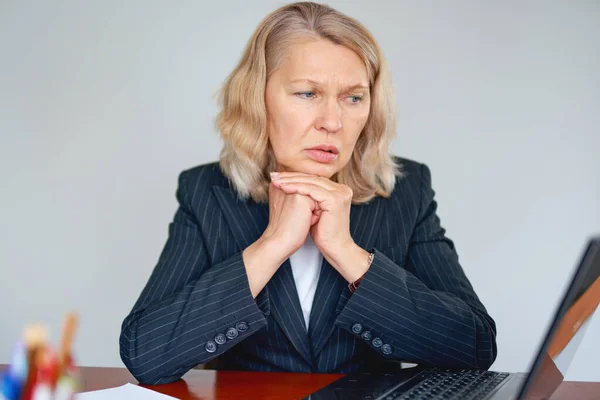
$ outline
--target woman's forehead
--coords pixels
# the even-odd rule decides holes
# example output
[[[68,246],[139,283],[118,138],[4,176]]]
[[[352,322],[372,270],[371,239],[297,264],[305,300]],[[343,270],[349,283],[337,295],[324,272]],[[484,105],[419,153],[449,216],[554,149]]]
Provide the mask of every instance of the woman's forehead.
[[[331,85],[354,86],[368,86],[368,76],[366,67],[362,59],[352,50],[344,46],[335,44],[326,40],[303,42],[291,44],[288,48],[279,68],[279,72],[287,83],[297,82],[302,83],[318,83],[323,86]]]

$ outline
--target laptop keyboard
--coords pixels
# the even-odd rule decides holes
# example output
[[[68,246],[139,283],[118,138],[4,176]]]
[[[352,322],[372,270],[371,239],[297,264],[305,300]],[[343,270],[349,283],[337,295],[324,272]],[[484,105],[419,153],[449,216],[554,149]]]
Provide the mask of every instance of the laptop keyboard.
[[[408,390],[402,386],[383,397],[386,400],[452,400],[456,399],[465,400],[482,400],[510,374],[490,371],[476,370],[461,370],[463,371],[438,369],[425,370],[419,377],[423,379],[422,381]]]

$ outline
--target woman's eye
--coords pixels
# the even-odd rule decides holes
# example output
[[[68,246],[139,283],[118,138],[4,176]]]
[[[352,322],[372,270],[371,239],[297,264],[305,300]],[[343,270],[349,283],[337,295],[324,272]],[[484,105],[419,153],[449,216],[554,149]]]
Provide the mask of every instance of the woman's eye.
[[[351,103],[360,103],[362,100],[362,96],[349,96],[348,99],[349,99]]]
[[[295,94],[302,98],[308,99],[316,97],[314,92],[299,92]]]

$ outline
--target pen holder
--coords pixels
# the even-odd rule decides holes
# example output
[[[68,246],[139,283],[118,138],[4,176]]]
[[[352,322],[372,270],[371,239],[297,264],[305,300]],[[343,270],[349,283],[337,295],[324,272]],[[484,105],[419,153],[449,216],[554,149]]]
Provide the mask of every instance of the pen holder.
[[[71,400],[79,388],[79,374],[71,353],[71,348],[76,322],[75,314],[68,314],[65,321],[60,347],[55,351],[47,342],[47,329],[41,325],[28,325],[24,332],[23,339],[14,346],[9,367],[4,371],[0,372],[0,400]]]

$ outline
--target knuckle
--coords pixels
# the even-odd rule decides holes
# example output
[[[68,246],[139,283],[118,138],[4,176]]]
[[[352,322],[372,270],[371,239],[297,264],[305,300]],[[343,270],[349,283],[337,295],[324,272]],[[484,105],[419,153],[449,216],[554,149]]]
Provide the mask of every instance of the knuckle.
[[[344,194],[346,198],[350,198],[350,200],[353,196],[353,190],[348,186],[344,186],[343,189]]]

